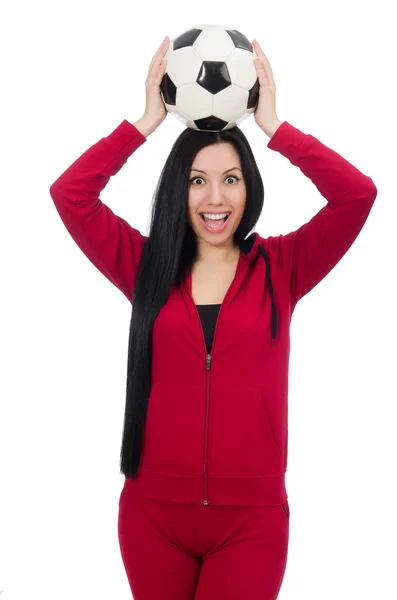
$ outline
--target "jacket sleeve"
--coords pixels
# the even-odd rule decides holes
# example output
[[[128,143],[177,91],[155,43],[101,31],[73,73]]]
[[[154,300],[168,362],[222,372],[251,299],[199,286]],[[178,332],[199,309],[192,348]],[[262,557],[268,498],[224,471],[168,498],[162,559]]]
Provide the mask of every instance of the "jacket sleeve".
[[[311,180],[325,199],[327,203],[312,219],[293,232],[270,239],[270,249],[290,283],[291,302],[293,306],[319,283],[336,265],[351,246],[366,222],[378,192],[371,178],[365,175],[344,158],[311,135],[305,134],[284,120],[268,142],[268,148],[279,152],[287,158]]]
[[[82,154],[51,186],[49,191],[56,208],[66,228],[80,249],[102,274],[108,279],[132,302],[134,285],[144,242],[147,238],[123,219],[115,214],[109,207],[100,200],[99,196],[113,175],[117,173],[126,162],[129,156],[147,140],[129,121],[125,120],[109,135],[101,139]]]

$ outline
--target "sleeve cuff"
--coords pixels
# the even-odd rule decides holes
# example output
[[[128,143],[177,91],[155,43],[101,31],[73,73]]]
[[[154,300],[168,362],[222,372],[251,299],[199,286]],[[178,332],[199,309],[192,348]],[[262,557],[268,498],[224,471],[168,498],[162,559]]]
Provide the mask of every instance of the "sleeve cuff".
[[[110,144],[120,152],[120,154],[127,158],[148,139],[132,124],[128,120],[124,119],[112,133],[105,138]]]
[[[285,120],[278,128],[268,142],[267,147],[272,150],[277,151],[289,158],[299,154],[299,147],[305,142],[308,137],[305,133],[293,126]]]

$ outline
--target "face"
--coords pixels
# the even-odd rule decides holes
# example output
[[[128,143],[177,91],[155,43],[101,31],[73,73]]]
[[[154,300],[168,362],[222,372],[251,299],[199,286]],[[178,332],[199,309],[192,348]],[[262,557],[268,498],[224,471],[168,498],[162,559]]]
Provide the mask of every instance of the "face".
[[[213,144],[205,147],[196,155],[191,168],[189,179],[188,207],[189,221],[200,243],[222,246],[233,246],[233,235],[238,227],[245,208],[246,196],[246,188],[240,158],[232,143],[225,143]],[[203,221],[202,213],[211,213],[215,216],[221,213],[230,213],[226,220],[210,220],[208,225]]]

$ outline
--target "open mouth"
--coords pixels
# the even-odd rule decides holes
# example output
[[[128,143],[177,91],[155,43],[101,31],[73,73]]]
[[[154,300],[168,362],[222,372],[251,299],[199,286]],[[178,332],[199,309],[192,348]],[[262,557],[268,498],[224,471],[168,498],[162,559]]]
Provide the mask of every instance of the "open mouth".
[[[202,220],[203,221],[203,225],[206,230],[210,232],[222,232],[228,226],[227,222],[230,214],[229,212],[224,218],[218,219],[205,218],[203,213],[199,213]]]

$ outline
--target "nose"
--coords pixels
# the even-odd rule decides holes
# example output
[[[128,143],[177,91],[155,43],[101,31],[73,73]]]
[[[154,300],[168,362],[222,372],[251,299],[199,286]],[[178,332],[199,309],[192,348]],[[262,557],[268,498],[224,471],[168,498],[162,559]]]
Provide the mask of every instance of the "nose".
[[[227,198],[227,193],[221,183],[212,183],[208,188],[208,194],[211,204],[215,206],[222,206],[224,203],[224,199]]]

